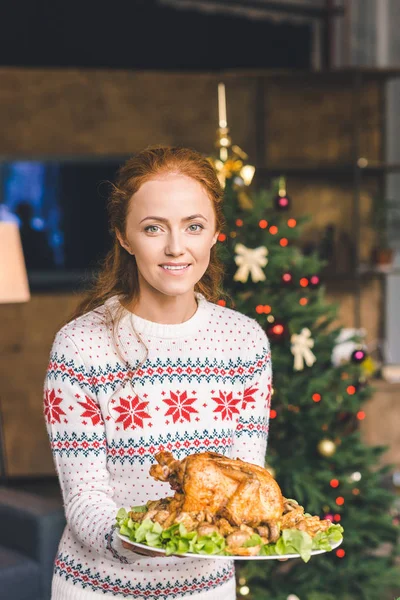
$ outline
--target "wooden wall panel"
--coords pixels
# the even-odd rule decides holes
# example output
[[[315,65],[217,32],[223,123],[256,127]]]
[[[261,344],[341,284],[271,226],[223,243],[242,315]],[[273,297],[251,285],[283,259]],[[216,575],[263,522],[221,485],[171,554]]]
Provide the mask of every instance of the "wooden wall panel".
[[[28,70],[0,68],[0,119],[2,134],[0,141],[0,154],[52,155],[113,154],[123,155],[136,152],[150,144],[179,144],[191,146],[205,153],[211,152],[218,124],[217,89],[219,78],[216,74],[191,74],[96,70],[66,70],[32,69]],[[235,142],[254,155],[254,80],[233,75],[223,77],[229,89],[228,117],[234,125]]]
[[[265,124],[265,139],[269,141],[266,147],[265,164],[271,166],[284,164],[339,163],[348,163],[354,159],[354,147],[353,132],[355,115],[359,115],[362,125],[360,131],[360,156],[366,157],[370,160],[377,160],[381,159],[382,143],[381,135],[382,117],[380,88],[377,82],[371,81],[364,84],[362,94],[356,96],[350,83],[324,79],[302,79],[298,77],[290,80],[274,79],[266,83],[265,108],[267,117]]]
[[[34,295],[29,303],[18,305],[0,305],[0,321],[2,325],[0,333],[0,401],[3,418],[7,468],[7,473],[11,476],[43,474],[53,474],[54,470],[43,414],[43,384],[51,347],[55,334],[76,305],[78,301],[77,295]]]

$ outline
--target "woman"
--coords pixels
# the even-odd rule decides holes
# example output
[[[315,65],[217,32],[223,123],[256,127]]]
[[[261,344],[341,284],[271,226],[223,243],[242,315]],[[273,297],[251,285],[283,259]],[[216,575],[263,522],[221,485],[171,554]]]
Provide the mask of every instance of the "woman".
[[[168,484],[153,480],[148,473],[158,450],[171,450],[178,459],[194,452],[214,451],[264,466],[268,426],[271,380],[270,348],[265,333],[255,320],[217,304],[223,272],[216,255],[216,242],[223,224],[222,191],[212,165],[197,152],[184,148],[156,147],[145,150],[122,166],[109,200],[109,214],[114,243],[96,284],[70,322],[56,334],[45,384],[45,409],[48,431],[63,495],[67,522],[55,563],[52,600],[93,600],[97,598],[144,598],[168,600],[192,596],[195,600],[231,600],[235,598],[234,561],[158,556],[149,551],[141,555],[124,546],[114,530],[117,509],[172,495]]]

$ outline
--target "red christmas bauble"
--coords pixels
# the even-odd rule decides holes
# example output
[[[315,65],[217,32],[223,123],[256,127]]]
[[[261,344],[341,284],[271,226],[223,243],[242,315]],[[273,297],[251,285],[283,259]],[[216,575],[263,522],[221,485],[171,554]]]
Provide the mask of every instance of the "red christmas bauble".
[[[287,336],[288,332],[286,325],[281,321],[276,320],[272,323],[268,324],[265,330],[268,337],[270,341],[279,342],[283,340]]]
[[[287,195],[282,196],[278,194],[274,199],[274,206],[277,211],[286,211],[290,209],[291,205],[291,200],[289,196]]]
[[[367,356],[367,352],[365,350],[361,349],[357,349],[352,352],[351,357],[351,362],[358,364],[363,362]]]

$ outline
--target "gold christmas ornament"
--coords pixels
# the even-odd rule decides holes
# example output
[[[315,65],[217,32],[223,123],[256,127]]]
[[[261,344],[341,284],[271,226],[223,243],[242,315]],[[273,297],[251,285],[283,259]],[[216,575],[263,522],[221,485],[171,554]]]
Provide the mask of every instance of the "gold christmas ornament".
[[[318,451],[321,455],[325,457],[329,457],[333,456],[336,451],[336,446],[334,442],[332,440],[325,438],[320,441],[317,446]]]
[[[239,207],[243,210],[252,210],[253,204],[245,190],[251,183],[253,179],[255,171],[255,167],[247,163],[248,156],[238,145],[232,145],[232,142],[227,124],[226,98],[225,87],[225,83],[218,83],[218,115],[219,125],[215,145],[219,152],[219,159],[208,158],[216,170],[218,179],[223,189],[226,184],[226,179],[233,179],[234,186],[235,190],[238,194]]]

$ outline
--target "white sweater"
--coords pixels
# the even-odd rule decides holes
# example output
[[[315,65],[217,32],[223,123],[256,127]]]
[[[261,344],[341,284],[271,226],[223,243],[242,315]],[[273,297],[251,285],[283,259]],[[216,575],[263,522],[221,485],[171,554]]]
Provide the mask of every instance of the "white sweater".
[[[271,391],[271,365],[269,344],[265,333],[257,321],[238,312],[209,302],[200,294],[196,294],[199,309],[189,320],[179,324],[161,324],[145,320],[125,310],[117,332],[118,353],[113,341],[112,328],[105,323],[105,306],[90,312],[63,327],[55,337],[45,383],[45,416],[54,459],[62,490],[67,523],[55,561],[52,600],[94,600],[100,598],[142,598],[168,600],[191,597],[195,600],[231,600],[235,598],[234,564],[232,560],[166,557],[148,558],[124,549],[115,529],[116,513],[120,507],[128,507],[172,495],[169,485],[152,479],[148,472],[158,450],[170,450],[178,460],[194,452],[213,451],[264,466]],[[135,336],[132,324],[150,350],[146,362],[135,373],[135,368],[145,356],[145,349]],[[105,304],[112,312],[121,305],[115,296]]]

